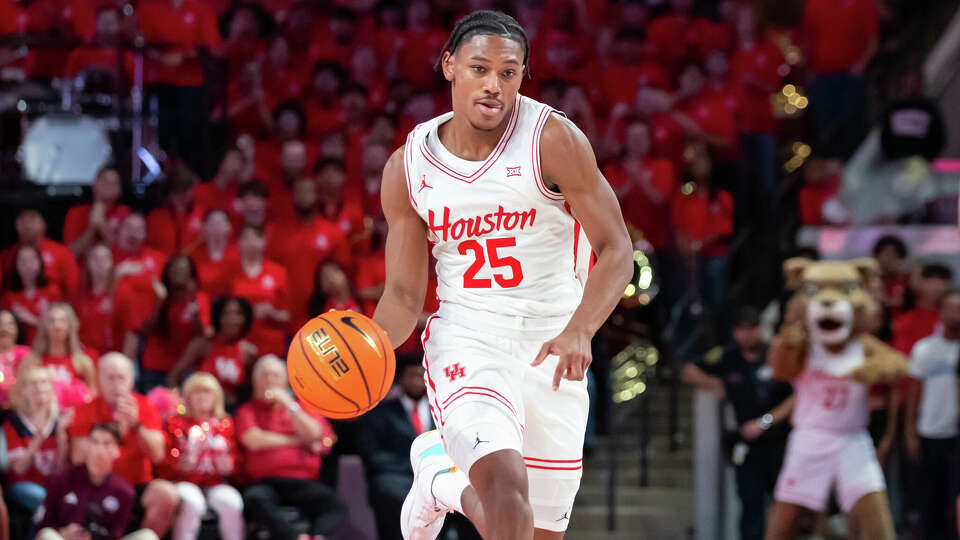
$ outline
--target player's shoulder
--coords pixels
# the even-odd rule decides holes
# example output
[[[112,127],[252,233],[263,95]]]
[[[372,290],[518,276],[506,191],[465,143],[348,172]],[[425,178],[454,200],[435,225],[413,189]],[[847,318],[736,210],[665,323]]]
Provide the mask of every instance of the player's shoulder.
[[[553,110],[546,120],[541,133],[540,143],[541,149],[559,152],[574,151],[578,149],[591,148],[590,143],[585,134],[578,128],[574,122],[558,111]]]

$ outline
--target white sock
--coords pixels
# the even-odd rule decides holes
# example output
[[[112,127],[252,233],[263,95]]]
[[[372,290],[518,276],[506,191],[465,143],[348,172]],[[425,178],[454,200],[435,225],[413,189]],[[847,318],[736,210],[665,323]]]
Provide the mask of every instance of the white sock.
[[[432,489],[434,495],[440,502],[462,514],[463,514],[461,499],[463,491],[469,486],[469,480],[464,472],[458,468],[454,467],[452,471],[443,473],[436,476],[433,482]]]

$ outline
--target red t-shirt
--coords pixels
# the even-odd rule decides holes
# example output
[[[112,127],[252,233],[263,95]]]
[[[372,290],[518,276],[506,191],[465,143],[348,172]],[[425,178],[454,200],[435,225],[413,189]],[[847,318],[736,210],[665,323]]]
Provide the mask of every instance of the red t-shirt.
[[[888,275],[883,277],[883,304],[886,307],[891,318],[895,318],[902,313],[904,299],[908,287],[909,277],[905,274]]]
[[[27,297],[24,291],[6,291],[0,299],[0,305],[5,309],[11,309],[16,306],[23,307],[33,315],[39,319],[50,303],[59,301],[63,299],[60,289],[56,284],[50,283],[46,287],[38,288],[31,297]],[[32,344],[37,332],[37,327],[33,325],[24,324],[24,342]]]
[[[181,251],[197,242],[202,232],[204,217],[204,210],[195,204],[192,210],[187,214],[178,214],[168,208],[158,208],[151,211],[147,217],[147,245],[163,253],[173,253]]]
[[[116,285],[113,300],[113,316],[114,320],[113,341],[113,349],[122,348],[127,333],[138,331],[143,321],[152,311],[154,303],[151,303],[148,310],[143,306],[139,296],[129,282],[121,282]],[[152,301],[156,301],[155,294]],[[82,332],[83,324],[80,326]]]
[[[227,476],[218,472],[217,461],[221,456],[228,456],[234,467],[238,466],[238,453],[233,420],[228,417],[201,422],[185,415],[176,415],[168,419],[166,426],[167,450],[164,461],[158,465],[158,476],[174,482],[188,482],[203,488],[226,483]],[[189,452],[195,455],[195,465],[189,468],[184,465],[184,458]]]
[[[671,86],[669,76],[662,67],[652,62],[645,60],[639,64],[627,64],[615,62],[600,71],[600,82],[603,92],[605,103],[611,105],[620,102],[631,104],[635,103],[638,89],[642,86],[648,86],[664,90],[669,90]]]
[[[59,243],[44,237],[38,247],[45,266],[45,274],[49,281],[56,284],[61,292],[67,294],[75,291],[79,283],[80,275],[80,270],[72,253],[67,247]],[[6,250],[3,254],[3,267],[5,272],[14,269],[16,256],[20,246],[19,242]]]
[[[842,181],[840,175],[832,175],[831,177],[823,179],[821,182],[804,184],[799,191],[798,196],[798,202],[801,221],[802,225],[822,225],[824,222],[822,212],[825,203],[836,196],[840,188]]]
[[[808,0],[804,7],[803,32],[810,43],[809,66],[812,72],[816,74],[845,73],[862,57],[870,40],[876,37],[878,32],[877,9],[874,0]]]
[[[246,380],[246,367],[240,341],[233,343],[227,343],[214,339],[211,343],[209,351],[202,361],[199,371],[214,375],[218,380],[226,393],[231,394]]]
[[[33,2],[22,12],[26,17],[26,30],[30,32],[43,33],[54,32],[88,41],[95,34],[95,9],[91,0],[47,0],[40,2]],[[34,47],[29,50],[26,60],[26,71],[32,77],[40,78],[61,77],[66,57],[65,50],[59,47]]]
[[[230,182],[225,190],[221,190],[212,180],[194,185],[193,191],[194,205],[202,211],[204,219],[210,210],[220,210],[226,213],[232,224],[239,225],[242,221],[242,215],[243,207],[242,202],[238,195],[239,186],[237,182]]]
[[[431,29],[423,34],[415,34],[411,32],[405,32],[399,44],[401,50],[399,54],[399,69],[404,78],[416,88],[427,89],[432,88],[439,79],[440,75],[433,69],[435,58],[449,35],[444,31]]]
[[[312,479],[317,478],[321,464],[321,455],[301,445],[277,447],[254,451],[245,449],[245,472],[252,481],[270,477]],[[254,400],[241,406],[236,415],[236,431],[238,440],[242,440],[244,433],[254,427],[273,432],[290,435],[294,435],[295,431],[289,412],[284,408],[258,400]],[[320,424],[325,437],[332,436],[333,432],[328,422],[322,416],[308,411]]]
[[[150,460],[140,447],[135,430],[131,429],[122,440],[119,457],[114,463],[114,472],[128,482],[134,486],[146,483],[153,479],[152,465]],[[70,437],[87,437],[93,425],[100,422],[115,422],[113,412],[101,396],[92,401],[77,408],[75,420],[69,429]],[[160,416],[156,409],[145,396],[137,393],[132,393],[138,405],[138,419],[146,429],[162,431],[162,424]]]
[[[205,3],[195,0],[185,0],[180,7],[176,7],[168,0],[153,0],[140,3],[138,7],[140,27],[147,41],[176,44],[174,51],[186,54],[194,52],[196,47],[211,47],[220,43],[221,39],[217,25],[216,15]],[[145,63],[144,74],[145,81],[151,83],[161,83],[189,87],[203,86],[204,80],[203,66],[197,57],[184,59],[179,66],[171,67],[149,58]]]
[[[686,133],[682,126],[667,112],[653,117],[649,121],[649,129],[651,137],[651,146],[650,157],[668,159],[678,171],[684,167],[684,153],[686,142]]]
[[[6,458],[8,462],[27,454],[29,447],[35,436],[42,436],[43,440],[28,469],[22,473],[17,473],[11,466],[6,472],[5,484],[9,485],[19,482],[31,482],[41,485],[47,485],[47,479],[58,471],[57,446],[55,428],[45,433],[34,433],[34,429],[43,429],[47,426],[36,426],[28,427],[27,422],[18,414],[14,414],[4,422],[3,429],[6,440]]]
[[[122,55],[120,67],[123,71],[120,80],[121,84],[130,84],[132,79],[135,57],[132,52],[121,52],[112,48],[96,46],[85,46],[74,49],[68,56],[64,70],[64,75],[69,78],[74,78],[85,70],[94,70],[112,73],[116,73],[118,66],[118,59]]]
[[[687,101],[682,105],[682,111],[697,123],[701,130],[707,134],[723,138],[731,142],[733,149],[724,151],[720,157],[726,162],[735,161],[738,144],[736,118],[736,94],[732,89],[724,87],[719,89],[705,87],[703,92]]]
[[[201,245],[189,255],[196,265],[201,289],[209,294],[211,298],[216,298],[230,294],[233,281],[240,271],[240,259],[239,250],[234,246],[228,246],[219,260],[214,260],[205,245]]]
[[[909,357],[916,342],[932,334],[936,331],[940,318],[939,311],[915,308],[894,318],[892,325],[893,341],[892,346]]]
[[[109,290],[103,294],[95,295],[88,291],[83,291],[73,296],[71,303],[81,323],[79,329],[80,340],[84,344],[102,352],[119,351],[123,346],[124,326],[117,316],[118,312],[117,299],[119,292]]]
[[[323,100],[313,97],[308,97],[304,103],[307,120],[307,132],[310,137],[315,137],[320,138],[339,128],[341,119],[341,111],[339,104],[336,100]]]
[[[624,219],[643,233],[644,237],[656,250],[668,247],[671,241],[670,212],[670,205],[677,187],[677,177],[673,166],[668,160],[646,158],[642,167],[651,173],[650,182],[665,200],[662,204],[655,204],[640,186],[633,186],[620,197],[620,201]],[[604,168],[603,173],[613,188],[618,190],[629,182],[629,174],[621,162],[616,162]]]
[[[153,334],[147,337],[142,359],[142,364],[145,369],[165,372],[170,370],[180,358],[190,341],[199,335],[195,323],[199,321],[202,328],[210,328],[210,303],[206,294],[198,291],[191,301],[175,301],[170,303],[167,312],[167,335],[160,335],[158,327]]]
[[[261,271],[258,275],[251,277],[241,270],[234,278],[232,289],[232,294],[246,298],[253,305],[263,302],[271,303],[275,309],[282,310],[289,309],[289,295],[288,274],[286,269],[278,264],[268,261],[264,261]],[[257,346],[259,354],[274,354],[285,358],[287,325],[264,319],[255,319],[247,339],[252,343]]]
[[[118,289],[121,284],[130,288],[134,299],[130,312],[125,313],[127,328],[138,328],[152,312],[157,298],[153,286],[153,280],[161,280],[161,274],[167,258],[163,253],[148,247],[143,247],[136,253],[125,253],[115,249],[114,258],[116,265],[125,262],[138,263],[141,267],[141,272],[137,275],[123,277],[118,283]]]
[[[42,365],[48,368],[53,387],[59,404],[62,409],[71,408],[88,402],[93,396],[93,389],[89,388],[84,381],[80,379],[74,365],[72,355],[56,356],[49,354],[42,356]],[[82,346],[83,352],[94,362],[98,357],[98,352],[88,347]]]
[[[297,326],[307,318],[307,302],[314,289],[315,275],[319,265],[332,260],[341,265],[346,272],[350,272],[351,257],[349,244],[340,228],[335,224],[318,217],[308,224],[298,222],[287,225],[279,225],[271,232],[268,255],[287,270],[292,325]]]
[[[722,256],[726,254],[728,248],[729,238],[724,238],[733,234],[733,218],[734,200],[728,191],[718,190],[713,200],[709,199],[706,194],[696,191],[688,195],[681,195],[674,198],[672,214],[674,227],[685,234],[690,240],[703,241],[712,236],[718,237],[703,246],[702,251],[703,256]]]
[[[730,61],[730,76],[737,81],[740,92],[740,115],[738,119],[738,131],[749,133],[775,133],[777,128],[770,97],[772,92],[763,89],[759,86],[776,86],[782,79],[780,68],[784,63],[784,58],[777,45],[766,39],[750,49],[738,49]]]
[[[89,218],[92,208],[92,204],[81,204],[70,208],[66,215],[63,230],[63,240],[64,244],[68,245],[80,237],[86,231],[89,226]],[[107,224],[109,229],[115,232],[119,226],[120,222],[130,213],[131,209],[127,205],[118,204],[108,211],[106,215]]]

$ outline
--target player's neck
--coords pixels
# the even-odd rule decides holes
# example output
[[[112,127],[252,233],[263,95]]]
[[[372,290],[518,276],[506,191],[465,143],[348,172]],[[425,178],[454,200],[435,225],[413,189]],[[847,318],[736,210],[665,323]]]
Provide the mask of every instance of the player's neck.
[[[491,154],[500,141],[512,115],[511,111],[505,115],[500,125],[495,129],[487,131],[474,128],[464,116],[454,115],[450,120],[438,126],[438,136],[442,145],[455,156],[468,161],[483,161]]]

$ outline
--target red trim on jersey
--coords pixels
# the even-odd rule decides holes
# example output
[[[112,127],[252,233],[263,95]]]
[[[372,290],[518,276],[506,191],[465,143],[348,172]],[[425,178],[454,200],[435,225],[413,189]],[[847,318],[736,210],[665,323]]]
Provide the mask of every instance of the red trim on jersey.
[[[583,459],[582,458],[573,460],[549,460],[536,458],[526,457],[524,455],[523,459],[526,460],[541,462],[548,463],[582,463]]]
[[[419,208],[414,198],[413,193],[410,173],[411,169],[410,164],[412,163],[413,143],[413,136],[416,130],[416,126],[408,135],[404,151],[404,172],[408,189],[408,196],[411,203],[414,208]]]
[[[454,395],[464,390],[481,390],[490,392],[494,394],[501,398],[509,404],[510,404],[512,410],[515,410],[512,405],[509,399],[504,396],[495,390],[491,388],[487,387],[471,386],[465,386],[460,388],[451,394],[443,403],[444,407],[450,402]]]
[[[569,467],[553,467],[533,465],[529,464],[525,464],[526,468],[538,469],[547,470],[559,470],[570,471],[581,470],[583,466]]]
[[[466,176],[454,170],[442,163],[443,162],[434,156],[425,143],[426,137],[421,139],[420,147],[421,153],[426,160],[440,171],[458,180],[468,183],[472,183],[482,176],[486,171],[490,169],[504,151],[518,124],[519,111],[521,104],[521,97],[518,93],[513,113],[503,136],[497,146],[491,154],[472,175]]]
[[[574,273],[576,274],[578,263],[579,240],[581,227],[580,223],[573,215],[569,203],[565,202],[564,207],[565,211],[574,219],[574,226],[573,230],[574,240],[573,249],[574,261],[573,265]],[[592,261],[591,259],[590,267],[592,268]]]
[[[442,410],[437,402],[436,391],[436,387],[430,375],[430,371],[426,351],[426,343],[429,339],[430,333],[430,325],[437,316],[436,314],[432,314],[426,321],[424,332],[421,337],[421,344],[424,349],[423,364],[425,371],[425,377],[431,390],[433,391],[433,398],[434,404],[429,405],[432,413],[436,404],[436,411],[434,414],[434,419],[436,424],[441,427],[443,426]]]
[[[563,196],[559,194],[551,192],[543,182],[541,173],[540,154],[540,135],[552,109],[548,106],[544,106],[541,111],[535,126],[532,142],[532,158],[534,179],[538,189],[548,200],[555,201],[560,201],[565,200]]]

